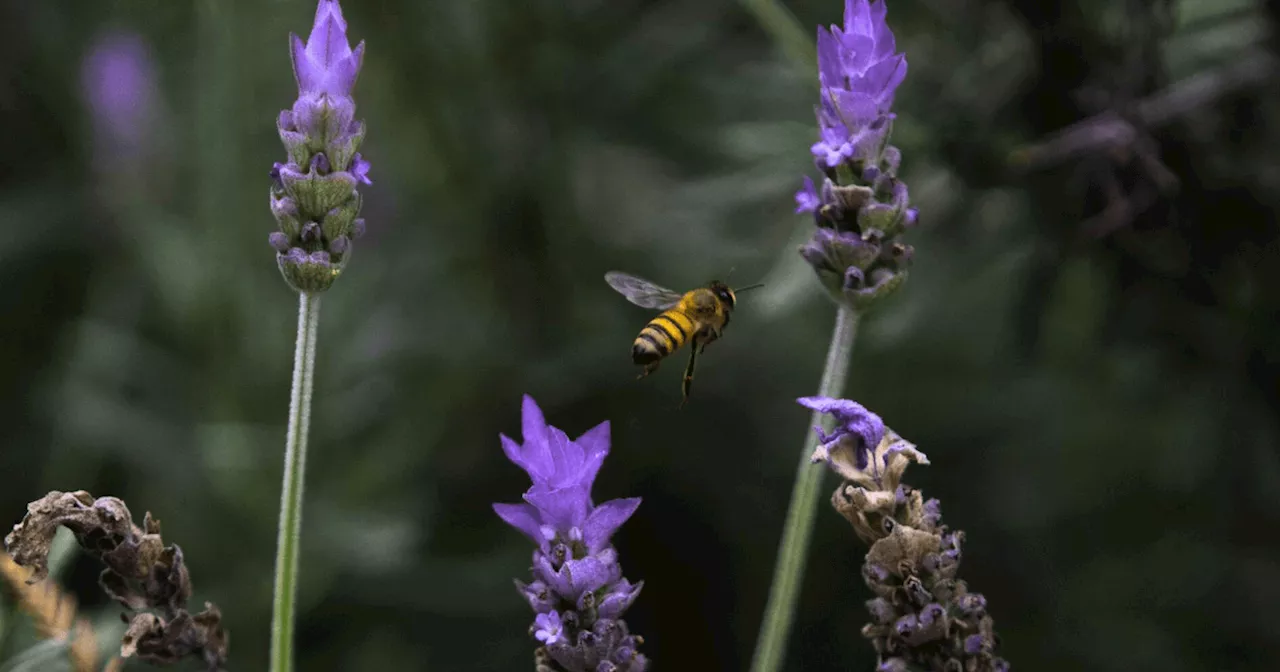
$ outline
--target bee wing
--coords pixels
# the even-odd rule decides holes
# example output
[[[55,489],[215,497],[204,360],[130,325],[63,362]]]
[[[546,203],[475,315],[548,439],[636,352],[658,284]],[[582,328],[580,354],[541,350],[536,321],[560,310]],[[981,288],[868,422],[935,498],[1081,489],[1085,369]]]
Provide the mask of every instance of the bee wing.
[[[665,310],[674,306],[679,302],[683,295],[635,276],[617,271],[612,271],[605,274],[605,280],[612,288],[621,294],[634,304],[642,307],[659,310]]]

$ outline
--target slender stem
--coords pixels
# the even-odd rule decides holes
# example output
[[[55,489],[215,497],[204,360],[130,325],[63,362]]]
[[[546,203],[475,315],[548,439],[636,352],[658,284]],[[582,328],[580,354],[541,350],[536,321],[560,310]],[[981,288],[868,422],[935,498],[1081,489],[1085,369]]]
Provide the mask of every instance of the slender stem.
[[[805,567],[816,513],[821,496],[821,479],[827,470],[810,464],[810,456],[819,441],[814,431],[807,430],[776,561],[774,576],[751,668],[752,672],[774,672],[781,669]],[[840,304],[821,382],[818,392],[820,396],[839,397],[844,389],[858,324],[858,313],[849,306]],[[823,415],[814,412],[810,425],[826,424]]]
[[[813,71],[816,64],[816,50],[811,33],[805,30],[793,14],[778,0],[741,0],[742,4],[751,12],[764,30],[768,32],[778,47],[796,67],[807,72]]]
[[[298,324],[288,425],[278,536],[274,591],[270,672],[291,672],[293,665],[292,649],[297,588],[298,558],[305,470],[313,384],[320,296],[300,292]]]

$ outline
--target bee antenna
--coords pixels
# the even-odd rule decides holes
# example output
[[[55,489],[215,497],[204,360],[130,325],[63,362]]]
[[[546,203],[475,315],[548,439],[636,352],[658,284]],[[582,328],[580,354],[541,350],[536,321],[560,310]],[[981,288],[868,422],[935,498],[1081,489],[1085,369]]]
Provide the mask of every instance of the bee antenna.
[[[735,266],[731,267],[729,271],[726,274],[725,279],[726,283],[731,277],[733,273],[736,268],[736,264]]]
[[[758,284],[749,285],[744,287],[738,288],[734,290],[735,294],[739,293],[753,289],[760,288],[766,286],[762,283],[756,283]]]

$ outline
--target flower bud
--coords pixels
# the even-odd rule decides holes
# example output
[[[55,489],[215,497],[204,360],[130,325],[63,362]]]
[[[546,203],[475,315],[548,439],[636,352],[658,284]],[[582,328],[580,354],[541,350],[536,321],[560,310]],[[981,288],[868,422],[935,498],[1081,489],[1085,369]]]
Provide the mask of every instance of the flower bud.
[[[279,234],[270,237],[282,275],[294,290],[306,292],[324,292],[340,274],[350,257],[351,244],[364,224],[358,217],[362,200],[356,189],[358,184],[369,184],[369,165],[358,152],[366,130],[363,123],[354,119],[356,107],[351,94],[363,60],[364,42],[351,49],[346,34],[347,25],[337,0],[319,0],[312,31],[306,42],[291,34],[291,55],[299,93],[291,108],[280,112],[276,119],[277,131],[288,156],[288,162],[274,166],[270,206],[279,226]]]

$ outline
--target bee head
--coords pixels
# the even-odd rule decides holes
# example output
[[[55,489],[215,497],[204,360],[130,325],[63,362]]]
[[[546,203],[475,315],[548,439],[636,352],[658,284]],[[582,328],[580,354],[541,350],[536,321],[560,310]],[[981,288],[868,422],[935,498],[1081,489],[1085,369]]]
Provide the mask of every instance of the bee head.
[[[731,309],[735,307],[736,301],[736,297],[734,292],[729,286],[722,282],[713,280],[709,285],[709,289],[723,302]]]

